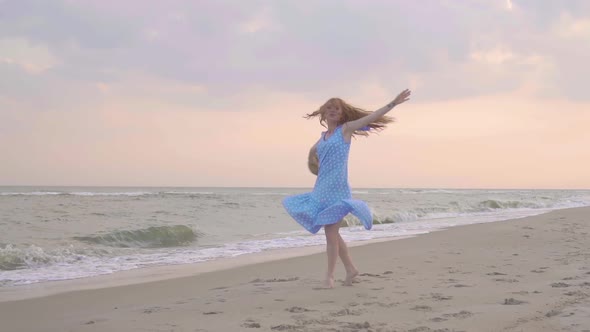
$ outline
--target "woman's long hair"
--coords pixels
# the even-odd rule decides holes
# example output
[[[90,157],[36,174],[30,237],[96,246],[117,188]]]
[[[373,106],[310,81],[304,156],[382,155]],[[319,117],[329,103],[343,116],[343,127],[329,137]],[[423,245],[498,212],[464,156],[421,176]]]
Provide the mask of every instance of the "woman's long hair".
[[[351,105],[339,98],[331,98],[315,112],[306,115],[305,118],[310,119],[319,116],[319,120],[321,125],[327,128],[325,112],[328,105],[337,105],[342,111],[342,117],[338,125],[361,118],[371,113],[360,108]],[[395,121],[394,117],[384,116],[369,124],[367,130],[358,130],[353,133],[353,135],[359,135],[368,136],[368,130],[372,130],[379,131],[385,128],[387,124]]]

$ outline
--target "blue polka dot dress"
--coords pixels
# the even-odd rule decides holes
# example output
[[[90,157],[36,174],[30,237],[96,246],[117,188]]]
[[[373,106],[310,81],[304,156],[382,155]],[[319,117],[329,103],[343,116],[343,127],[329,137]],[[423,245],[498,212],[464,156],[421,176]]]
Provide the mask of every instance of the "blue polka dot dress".
[[[313,192],[285,197],[283,205],[289,214],[308,231],[314,234],[318,232],[322,226],[337,223],[350,213],[357,217],[366,229],[372,229],[372,215],[366,203],[360,200],[352,199],[350,187],[348,181],[348,157],[351,144],[345,141],[342,131],[342,126],[338,126],[329,138],[325,138],[326,132],[322,133],[321,138],[317,146],[317,152],[319,160],[319,170]]]

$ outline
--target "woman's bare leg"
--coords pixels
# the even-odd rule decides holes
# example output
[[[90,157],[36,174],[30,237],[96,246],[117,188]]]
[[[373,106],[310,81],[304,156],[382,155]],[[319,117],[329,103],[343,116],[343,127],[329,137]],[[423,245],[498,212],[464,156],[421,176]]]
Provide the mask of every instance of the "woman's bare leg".
[[[339,243],[338,247],[339,249],[339,255],[345,267],[346,272],[346,276],[345,280],[344,285],[351,286],[355,277],[359,274],[359,272],[354,265],[350,257],[347,246],[340,234],[338,234]]]
[[[338,256],[339,256],[345,266],[346,274],[344,285],[350,286],[353,282],[353,279],[358,275],[358,271],[354,265],[350,257],[347,246],[343,239],[339,233],[340,223],[336,223],[331,225],[326,225],[324,228],[326,236],[327,244],[328,267],[325,284],[327,288],[334,288],[334,276],[335,268]]]
[[[326,278],[324,286],[328,288],[334,288],[334,276],[335,268],[337,260],[339,253],[339,249],[340,237],[338,232],[339,228],[339,222],[334,224],[324,226],[325,233],[327,244],[326,248],[328,260],[328,266]]]

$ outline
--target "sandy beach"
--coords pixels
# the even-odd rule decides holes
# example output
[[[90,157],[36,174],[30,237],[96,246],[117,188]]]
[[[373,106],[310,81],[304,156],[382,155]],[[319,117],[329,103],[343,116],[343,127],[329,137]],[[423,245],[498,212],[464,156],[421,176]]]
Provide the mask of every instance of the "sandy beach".
[[[76,290],[40,297],[0,302],[0,319],[3,331],[345,331],[590,331],[590,208],[575,208],[514,220],[457,227],[416,237],[352,247],[351,253],[361,273],[353,287],[346,287],[337,282],[337,288],[330,290],[319,289],[326,267],[325,253],[319,253],[204,272],[203,268],[194,268],[192,275],[153,281],[137,278],[140,283],[106,288]],[[337,272],[339,279],[345,276],[340,262]],[[246,257],[238,257],[234,261],[245,261]],[[318,253],[322,248],[310,249]]]

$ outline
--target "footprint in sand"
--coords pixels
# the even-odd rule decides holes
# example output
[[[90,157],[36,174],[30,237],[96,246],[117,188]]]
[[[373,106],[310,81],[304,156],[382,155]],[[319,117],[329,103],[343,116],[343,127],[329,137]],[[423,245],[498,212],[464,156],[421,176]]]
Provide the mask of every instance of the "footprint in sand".
[[[284,324],[279,324],[281,325],[271,326],[271,330],[278,331],[299,331],[301,327],[301,326],[296,325]]]
[[[450,296],[446,296],[440,293],[432,293],[430,294],[433,299],[437,301],[451,300],[454,297]]]
[[[446,252],[446,254],[457,255],[461,255],[462,253],[463,252],[455,251],[450,251]]]
[[[421,326],[414,328],[406,331],[410,332],[433,332],[431,331],[433,330],[426,326]]]
[[[299,313],[313,311],[315,310],[310,310],[302,307],[295,306],[285,309],[287,311],[293,313]]]
[[[418,305],[411,308],[410,309],[410,310],[421,311],[432,311],[432,307],[425,305]]]
[[[548,312],[544,315],[547,317],[552,317],[558,315],[562,313],[560,310],[552,310]]]
[[[346,327],[350,329],[367,329],[371,328],[371,324],[368,322],[366,321],[362,323],[350,323],[352,322],[346,323]]]
[[[571,286],[572,285],[570,285],[566,283],[560,282],[556,282],[558,283],[553,283],[552,282],[551,287],[558,288],[563,288]]]
[[[299,277],[291,277],[287,278],[278,278],[266,279],[262,279],[258,278],[251,281],[249,282],[251,283],[255,283],[274,282],[288,282],[295,281],[299,280]]]
[[[457,284],[455,285],[452,286],[458,288],[468,287],[472,287],[472,286],[464,284]]]
[[[518,291],[516,292],[512,292],[512,294],[523,295],[527,295],[530,293],[527,291]]]
[[[378,274],[366,273],[362,273],[358,275],[361,276],[366,276],[370,277],[383,278],[382,276]]]
[[[301,314],[303,315],[296,315],[292,316],[295,320],[298,329],[295,331],[310,331],[306,329],[309,325],[316,325],[329,326],[338,324],[338,321],[324,317],[323,317],[319,319],[308,319],[307,315]]]
[[[439,323],[440,322],[447,321],[448,319],[440,317],[435,317],[428,320],[430,321]]]
[[[203,315],[211,315],[224,313],[220,311],[212,311],[210,312],[203,312]]]
[[[372,306],[374,305],[385,308],[390,308],[398,305],[400,303],[390,303],[390,304],[379,302],[365,302],[364,301],[363,306]]]
[[[464,319],[473,316],[473,313],[469,311],[462,310],[462,311],[456,313],[444,314],[443,313],[443,317],[462,319]]]
[[[241,326],[247,328],[261,328],[261,325],[257,322],[251,319],[247,319]]]
[[[83,325],[90,325],[102,322],[106,322],[108,320],[104,318],[98,318],[100,319],[95,319],[87,321],[88,322],[83,323]]]
[[[490,272],[492,273],[487,273],[487,275],[494,276],[506,275],[508,274],[497,272]]]
[[[516,305],[525,304],[529,302],[519,300],[512,298],[507,298],[509,299],[505,299],[503,304],[506,305]]]
[[[494,281],[499,282],[516,283],[520,281],[516,279],[502,278],[497,278],[492,280],[494,280]]]
[[[155,306],[154,307],[150,307],[143,310],[143,313],[146,314],[150,314],[163,310],[171,309],[170,308],[166,308]]]
[[[336,317],[343,316],[359,316],[366,312],[366,310],[362,309],[352,309],[344,308],[344,309],[334,312],[330,313],[330,316]]]

